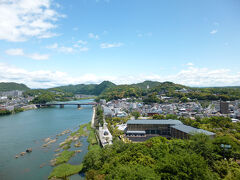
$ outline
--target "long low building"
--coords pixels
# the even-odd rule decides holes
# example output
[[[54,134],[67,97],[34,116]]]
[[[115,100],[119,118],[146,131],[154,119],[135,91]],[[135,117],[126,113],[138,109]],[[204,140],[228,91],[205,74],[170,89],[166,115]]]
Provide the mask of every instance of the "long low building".
[[[129,120],[127,123],[127,127],[125,133],[125,134],[130,140],[135,141],[144,141],[152,137],[157,136],[162,136],[170,139],[171,138],[176,138],[187,139],[192,135],[198,133],[202,133],[207,135],[211,137],[215,137],[215,133],[210,132],[202,129],[198,129],[193,127],[184,125],[181,121],[177,120],[151,120],[145,119],[147,120]]]

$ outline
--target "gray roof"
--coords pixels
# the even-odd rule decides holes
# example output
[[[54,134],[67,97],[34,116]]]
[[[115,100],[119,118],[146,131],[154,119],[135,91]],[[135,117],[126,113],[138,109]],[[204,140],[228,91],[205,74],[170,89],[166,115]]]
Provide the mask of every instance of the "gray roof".
[[[152,120],[147,119],[143,120],[130,120],[126,123],[129,124],[159,124],[157,125],[162,124],[168,124],[173,125],[182,124],[182,122],[178,120],[171,120],[173,119],[165,120]]]
[[[127,133],[136,134],[145,134],[147,132],[143,131],[128,131],[125,133],[129,134]]]
[[[201,129],[199,129],[189,126],[183,124],[179,124],[181,125],[176,125],[171,127],[173,128],[186,133],[188,134],[192,134],[201,133],[208,135],[215,135],[215,133]]]

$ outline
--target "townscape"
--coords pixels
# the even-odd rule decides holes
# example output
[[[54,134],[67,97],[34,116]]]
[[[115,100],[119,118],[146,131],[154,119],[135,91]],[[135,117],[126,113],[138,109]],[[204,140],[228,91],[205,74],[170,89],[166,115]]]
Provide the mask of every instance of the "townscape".
[[[130,0],[0,0],[0,180],[183,180],[240,180],[240,20],[240,0],[164,0]]]
[[[142,102],[138,102],[142,99],[130,98],[124,98],[117,100],[113,100],[106,102],[106,100],[100,100],[100,102],[103,106],[104,111],[104,115],[109,116],[122,117],[126,117],[130,113],[135,111],[139,112],[140,116],[147,117],[152,116],[156,114],[161,115],[174,114],[172,115],[187,117],[195,119],[197,117],[203,118],[204,117],[218,116],[231,117],[233,121],[237,121],[240,117],[240,106],[239,108],[240,100],[226,102],[222,101],[210,101],[208,106],[204,108],[199,102],[190,102],[182,103],[184,102],[174,103],[166,103],[162,104],[154,103],[150,105],[149,104],[145,104]]]

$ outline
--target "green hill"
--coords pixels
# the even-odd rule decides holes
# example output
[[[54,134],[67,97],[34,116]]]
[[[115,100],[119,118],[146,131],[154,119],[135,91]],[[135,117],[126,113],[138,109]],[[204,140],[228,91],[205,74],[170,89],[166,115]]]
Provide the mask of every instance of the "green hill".
[[[149,81],[145,81],[141,83],[133,84],[131,85],[139,88],[140,88],[144,90],[153,88],[157,86],[161,85],[161,82],[155,81],[151,81],[147,80]]]
[[[0,92],[8,91],[17,90],[25,91],[30,89],[30,88],[23,84],[13,83],[15,82],[0,82]]]
[[[106,89],[113,86],[117,86],[115,84],[109,81],[103,81],[102,83],[98,84],[82,84],[74,85],[62,86],[48,89],[50,90],[54,90],[67,92],[75,94],[80,94],[95,95],[99,95]]]

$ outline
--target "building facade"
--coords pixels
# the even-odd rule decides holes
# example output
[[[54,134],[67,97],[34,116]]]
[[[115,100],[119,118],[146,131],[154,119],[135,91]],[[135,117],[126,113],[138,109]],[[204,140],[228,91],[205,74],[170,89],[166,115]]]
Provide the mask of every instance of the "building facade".
[[[202,133],[207,135],[211,137],[215,137],[215,133],[210,132],[202,129],[198,129],[193,127],[184,125],[181,121],[177,120],[129,120],[127,123],[127,127],[125,133],[126,137],[131,140],[134,141],[144,141],[152,137],[157,136],[162,136],[168,138],[168,139],[173,138],[187,139],[192,135],[198,133]]]

